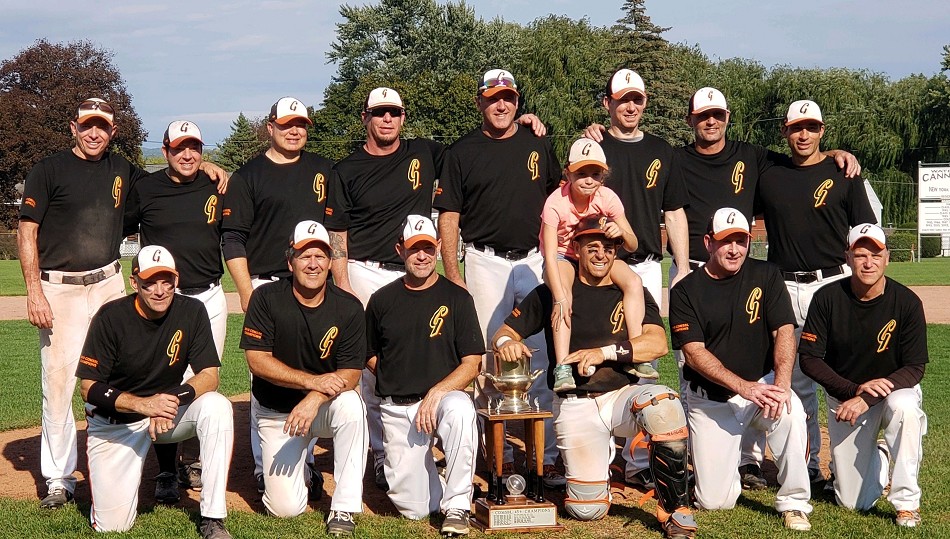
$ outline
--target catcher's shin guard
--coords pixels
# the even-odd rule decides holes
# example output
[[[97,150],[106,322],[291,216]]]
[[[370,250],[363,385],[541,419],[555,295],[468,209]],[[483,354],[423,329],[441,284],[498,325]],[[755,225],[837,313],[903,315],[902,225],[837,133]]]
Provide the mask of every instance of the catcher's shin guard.
[[[678,440],[652,441],[649,448],[650,467],[655,481],[655,488],[658,505],[658,518],[663,522],[679,508],[689,508],[687,473],[688,454],[687,449],[687,441],[684,437]]]

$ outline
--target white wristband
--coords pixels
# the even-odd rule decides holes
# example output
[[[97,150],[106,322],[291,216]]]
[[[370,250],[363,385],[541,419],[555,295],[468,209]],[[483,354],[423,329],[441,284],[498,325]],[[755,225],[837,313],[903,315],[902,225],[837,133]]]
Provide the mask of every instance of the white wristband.
[[[612,344],[599,348],[604,356],[605,360],[617,360],[616,349],[616,345]]]
[[[500,349],[504,344],[512,339],[510,336],[504,335],[497,339],[495,343],[495,347],[496,349]]]

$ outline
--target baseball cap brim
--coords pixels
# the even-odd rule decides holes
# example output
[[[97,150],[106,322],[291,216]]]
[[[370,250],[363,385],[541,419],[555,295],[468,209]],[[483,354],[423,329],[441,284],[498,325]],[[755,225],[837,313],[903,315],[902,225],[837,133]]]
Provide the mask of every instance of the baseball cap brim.
[[[325,247],[329,249],[330,245],[322,240],[315,238],[305,238],[293,244],[292,245],[293,249],[298,250],[302,250],[308,247],[311,243],[315,243]]]
[[[179,137],[173,140],[168,141],[167,145],[172,148],[176,148],[182,144],[185,141],[190,139],[195,140],[200,144],[204,144],[200,138],[193,136],[187,135],[185,136]]]
[[[813,118],[804,117],[793,120],[784,122],[784,126],[789,126],[805,122],[816,122],[823,126],[825,125],[824,121]]]
[[[709,110],[721,110],[727,113],[731,112],[726,108],[716,105],[707,105],[702,107],[701,107],[692,111],[690,115],[696,115]]]
[[[406,248],[411,248],[421,243],[426,242],[434,245],[438,245],[437,239],[430,235],[424,234],[417,234],[403,241]]]
[[[290,115],[273,119],[274,122],[280,125],[285,125],[296,119],[302,119],[308,124],[312,126],[313,124],[312,120],[308,116],[298,115]]]
[[[139,278],[144,279],[149,279],[159,273],[166,272],[170,273],[177,277],[179,275],[177,271],[173,268],[166,266],[155,266],[145,270],[135,273]]]
[[[84,111],[77,116],[76,122],[79,124],[84,124],[93,118],[99,118],[106,122],[110,127],[114,126],[113,115],[109,115],[99,110],[91,110],[87,111]]]
[[[567,166],[567,170],[571,172],[576,172],[586,166],[591,165],[596,166],[604,170],[609,170],[608,166],[604,163],[596,160],[582,160],[575,163],[571,163]]]
[[[751,233],[743,228],[739,227],[734,227],[725,229],[710,235],[716,240],[722,240],[735,233],[740,233],[747,236],[751,236]]]
[[[514,88],[506,86],[496,86],[494,87],[485,89],[481,93],[482,96],[488,97],[492,97],[502,92],[511,92],[520,97],[520,93]]]
[[[646,93],[638,88],[632,87],[628,87],[619,90],[611,94],[611,97],[616,100],[622,99],[623,97],[632,92],[640,95],[646,98]]]

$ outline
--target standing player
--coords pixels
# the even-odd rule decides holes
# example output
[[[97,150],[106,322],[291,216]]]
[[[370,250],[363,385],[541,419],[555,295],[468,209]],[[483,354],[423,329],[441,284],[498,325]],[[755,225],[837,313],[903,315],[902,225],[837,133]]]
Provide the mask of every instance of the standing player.
[[[452,145],[433,205],[439,210],[439,229],[442,240],[442,258],[446,277],[472,291],[484,340],[488,339],[500,327],[508,313],[541,282],[543,256],[538,249],[542,210],[546,197],[557,188],[561,178],[561,169],[548,139],[532,135],[514,121],[521,97],[511,72],[494,68],[483,75],[475,101],[482,115],[482,124]],[[564,486],[564,478],[553,468],[557,453],[552,422],[545,420],[546,442],[544,462],[548,487]],[[554,393],[544,384],[534,384],[530,390],[531,399],[538,399],[541,408],[550,409]],[[464,239],[465,281],[461,276],[457,256],[459,231]],[[532,369],[547,369],[546,352],[532,356]],[[513,470],[512,448],[505,442],[505,471]],[[539,335],[529,339],[528,347],[543,349],[543,338]],[[476,386],[476,400],[482,408],[487,405],[483,394]],[[490,369],[494,362],[485,360],[481,368]]]
[[[293,278],[267,284],[254,291],[247,313],[241,342],[253,377],[254,413],[261,438],[265,486],[263,502],[268,511],[279,517],[292,517],[303,513],[307,506],[306,468],[305,463],[311,438],[332,437],[334,446],[334,476],[336,487],[328,515],[327,530],[328,535],[344,535],[354,532],[353,514],[362,510],[362,477],[365,466],[367,441],[365,410],[355,389],[365,360],[365,325],[362,305],[351,295],[327,282],[330,265],[330,240],[326,229],[315,221],[304,221],[295,226],[285,257]]]
[[[612,436],[634,437],[639,434],[650,434],[648,474],[656,477],[657,515],[667,538],[682,539],[694,537],[697,525],[690,512],[687,491],[687,433],[686,420],[678,395],[666,386],[639,382],[634,372],[628,369],[631,363],[649,362],[667,353],[666,337],[658,307],[647,290],[645,296],[642,334],[632,338],[625,330],[622,291],[612,282],[610,274],[619,246],[617,241],[606,237],[604,216],[595,215],[581,220],[572,241],[578,256],[578,271],[573,283],[574,303],[569,362],[575,365],[578,388],[556,394],[554,402],[554,424],[567,472],[567,497],[564,510],[581,521],[604,517],[610,505],[609,465],[615,456]],[[494,346],[506,360],[512,361],[531,354],[523,342],[524,337],[547,329],[554,303],[550,289],[544,285],[538,287],[519,304],[493,338]],[[551,367],[548,372],[548,385],[553,384],[553,341],[550,331],[545,331]]]
[[[799,328],[796,337],[800,334],[813,294],[819,289],[850,274],[843,249],[850,226],[875,220],[862,180],[859,175],[848,179],[832,160],[820,152],[820,143],[825,131],[821,111],[814,101],[802,100],[793,102],[789,107],[781,131],[791,151],[791,158],[779,158],[761,177],[757,190],[756,211],[764,214],[769,240],[768,260],[779,266],[782,272]],[[821,436],[818,421],[818,404],[815,382],[802,373],[797,362],[792,377],[792,388],[801,400],[808,418],[809,440],[809,478],[814,485],[822,480],[818,456],[821,445]]]
[[[242,309],[246,311],[253,288],[290,275],[282,247],[298,222],[305,220],[332,221],[339,187],[332,162],[318,155],[303,150],[307,140],[307,127],[312,125],[306,105],[292,97],[283,97],[272,105],[267,124],[270,146],[264,153],[252,159],[237,171],[222,216],[222,252],[240,297]],[[251,444],[259,490],[263,491],[260,443],[256,428],[257,421],[251,416]],[[254,409],[252,393],[252,415]]]
[[[428,217],[412,214],[406,218],[401,240],[395,246],[405,264],[405,277],[380,288],[371,298],[366,310],[369,368],[375,371],[384,435],[384,473],[389,486],[388,495],[401,514],[411,519],[420,519],[439,509],[445,516],[441,529],[443,535],[464,535],[468,533],[477,443],[477,424],[474,406],[465,389],[479,373],[480,356],[485,351],[472,298],[465,290],[435,272],[439,244],[434,225]],[[434,436],[441,440],[446,459],[445,478],[440,478],[430,452]]]
[[[778,464],[780,485],[774,506],[782,514],[785,527],[795,530],[809,530],[810,490],[806,464],[807,438],[804,413],[800,400],[790,389],[795,353],[794,331],[795,319],[779,269],[770,263],[746,258],[751,235],[748,222],[740,210],[722,207],[710,220],[705,238],[709,259],[702,269],[689,275],[670,291],[670,322],[673,348],[682,349],[686,362],[683,372],[688,384],[688,418],[696,486],[695,494],[698,507],[711,510],[733,508],[741,490],[740,474],[737,470],[743,433],[749,430],[764,431],[767,443]]]
[[[215,349],[206,310],[199,300],[174,293],[179,280],[174,259],[164,247],[153,245],[142,248],[133,263],[130,284],[135,293],[104,305],[93,317],[76,373],[86,405],[88,440],[87,451],[92,500],[90,519],[95,531],[127,531],[135,521],[144,458],[151,443],[172,443],[198,436],[203,464],[200,509],[200,531],[204,539],[227,539],[231,537],[222,523],[227,513],[225,493],[233,443],[233,421],[231,403],[217,391],[220,362]],[[195,374],[182,382],[188,370]]]
[[[864,223],[853,227],[848,236],[847,262],[853,272],[850,278],[824,287],[816,293],[810,307],[799,347],[802,370],[825,388],[828,412],[828,430],[835,470],[833,483],[837,502],[845,507],[866,511],[874,506],[888,482],[889,461],[888,451],[893,458],[894,466],[888,498],[897,511],[896,524],[905,528],[921,525],[920,507],[921,493],[918,476],[922,455],[922,436],[927,432],[927,418],[922,409],[921,381],[928,361],[926,323],[920,299],[910,290],[884,275],[889,258],[884,231],[874,224]],[[878,451],[878,433],[883,428],[885,450]]]

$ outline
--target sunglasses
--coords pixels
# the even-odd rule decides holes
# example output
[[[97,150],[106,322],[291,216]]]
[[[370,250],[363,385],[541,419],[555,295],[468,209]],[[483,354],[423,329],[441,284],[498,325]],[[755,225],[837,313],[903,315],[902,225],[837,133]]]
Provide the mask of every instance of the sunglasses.
[[[372,109],[365,111],[373,117],[382,118],[388,113],[391,117],[398,117],[403,115],[404,111],[403,109],[394,107],[380,107]]]
[[[79,111],[89,111],[98,110],[105,113],[114,115],[115,111],[113,107],[107,103],[103,102],[95,101],[88,100],[81,103],[79,107]]]
[[[711,117],[719,121],[725,121],[727,117],[727,112],[717,109],[718,110],[704,111],[693,116],[699,121],[704,121]]]

